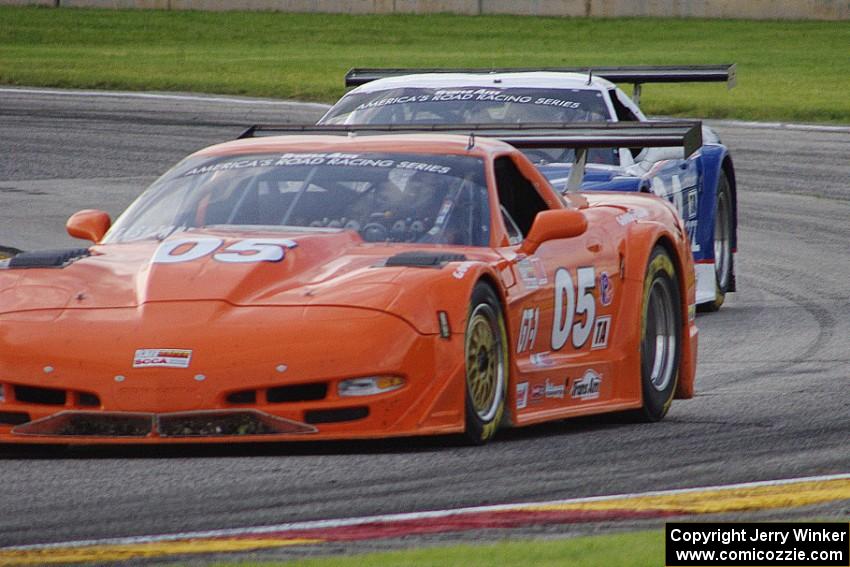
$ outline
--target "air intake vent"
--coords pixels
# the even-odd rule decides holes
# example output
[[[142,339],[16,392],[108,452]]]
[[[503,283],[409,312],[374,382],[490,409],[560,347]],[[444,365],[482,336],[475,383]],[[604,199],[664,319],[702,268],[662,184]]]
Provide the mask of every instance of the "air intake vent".
[[[17,425],[29,422],[30,418],[29,414],[22,412],[0,412],[0,425]]]
[[[331,423],[335,423],[351,421],[362,419],[369,415],[369,409],[364,405],[359,407],[355,407],[326,410],[315,410],[307,411],[305,415],[305,421],[310,424]]]
[[[441,268],[447,263],[465,261],[467,256],[461,254],[453,253],[422,251],[409,251],[400,253],[388,258],[385,265],[388,267],[412,267],[435,268]]]
[[[243,390],[245,391],[234,392],[230,394],[226,398],[226,402],[233,404],[252,404],[256,403],[257,395],[255,390]]]
[[[209,437],[312,433],[316,431],[313,427],[305,424],[277,417],[251,410],[225,410],[223,411],[204,411],[173,414],[166,414],[158,416],[158,426],[159,434],[163,437]]]
[[[100,407],[100,401],[99,397],[95,394],[91,393],[82,392],[78,394],[78,405],[85,407]]]
[[[154,415],[150,414],[69,412],[64,412],[15,427],[12,431],[14,434],[87,437],[143,437],[151,433]]]
[[[66,393],[64,390],[26,386],[14,386],[15,396],[16,400],[20,402],[27,403],[45,405],[64,405],[66,402]]]
[[[311,384],[304,384],[271,388],[267,390],[267,402],[272,403],[300,402],[307,401],[315,401],[324,399],[327,395],[328,386],[327,383],[313,383]]]
[[[84,248],[79,248],[75,249],[47,250],[43,251],[23,252],[12,257],[9,263],[9,268],[60,268],[76,260],[90,255],[89,250]]]

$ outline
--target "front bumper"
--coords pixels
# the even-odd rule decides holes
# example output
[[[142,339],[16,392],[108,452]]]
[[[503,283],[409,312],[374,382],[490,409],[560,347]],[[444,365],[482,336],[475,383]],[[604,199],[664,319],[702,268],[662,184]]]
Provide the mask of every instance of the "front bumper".
[[[123,309],[40,311],[0,316],[0,381],[4,394],[0,403],[0,443],[123,444],[231,442],[370,438],[456,432],[463,429],[463,347],[461,338],[420,334],[402,319],[380,311],[340,307],[235,307],[219,302],[163,303]],[[405,380],[403,388],[382,394],[354,397],[339,396],[340,381],[363,376],[400,376]],[[148,348],[192,351],[188,368],[134,367],[134,353]]]

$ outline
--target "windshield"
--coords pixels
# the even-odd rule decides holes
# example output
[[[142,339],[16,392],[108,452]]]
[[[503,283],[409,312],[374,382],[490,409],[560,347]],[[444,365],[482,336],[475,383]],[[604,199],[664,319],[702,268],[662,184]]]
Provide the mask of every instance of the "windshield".
[[[364,93],[352,92],[341,99],[321,120],[320,124],[404,124],[408,125],[427,124],[492,124],[541,123],[554,124],[610,121],[611,117],[601,91],[592,89],[510,88],[494,88],[490,86],[457,88],[399,88]],[[572,150],[535,149],[522,151],[535,163],[572,162],[574,155]],[[614,148],[590,150],[587,162],[615,165],[620,161]]]
[[[608,121],[610,117],[602,94],[599,90],[583,89],[501,88],[485,87],[461,88],[400,88],[364,93],[351,93],[339,101],[321,121],[327,124],[429,124],[452,123],[563,123]]]
[[[270,229],[324,231],[355,230],[368,242],[412,242],[482,246],[489,245],[489,208],[483,161],[474,157],[391,153],[286,153],[282,154],[199,157],[184,160],[145,191],[116,222],[104,241],[111,243],[148,239],[163,239],[174,233],[201,227],[259,227]]]

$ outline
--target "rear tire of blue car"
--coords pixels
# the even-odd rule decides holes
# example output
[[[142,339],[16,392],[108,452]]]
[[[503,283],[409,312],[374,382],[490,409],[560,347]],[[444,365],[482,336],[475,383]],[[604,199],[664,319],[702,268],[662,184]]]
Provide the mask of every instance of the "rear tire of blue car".
[[[14,248],[8,247],[0,246],[0,260],[10,258],[20,253],[20,250]]]
[[[498,298],[492,287],[480,281],[473,290],[471,297],[464,342],[465,369],[465,427],[463,438],[466,443],[477,445],[484,444],[493,438],[503,417],[508,383],[508,358],[507,335],[503,312]]]
[[[640,346],[642,406],[637,415],[640,420],[652,422],[661,420],[667,413],[674,397],[678,381],[682,344],[682,312],[676,267],[666,249],[657,245],[653,250],[647,266],[643,291]]]
[[[718,182],[715,209],[714,247],[715,273],[715,300],[699,305],[700,311],[707,312],[714,312],[720,309],[725,300],[726,294],[732,291],[734,278],[734,257],[732,244],[734,227],[732,194],[730,185],[725,173],[721,172]]]

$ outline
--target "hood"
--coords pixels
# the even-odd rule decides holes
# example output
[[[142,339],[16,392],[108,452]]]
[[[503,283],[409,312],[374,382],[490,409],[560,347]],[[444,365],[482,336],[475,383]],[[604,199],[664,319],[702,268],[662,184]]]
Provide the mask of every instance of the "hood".
[[[0,314],[29,310],[67,309],[93,309],[133,307],[152,302],[221,301],[238,306],[261,305],[347,305],[383,309],[397,297],[400,287],[392,283],[410,264],[403,262],[385,262],[413,245],[366,244],[352,231],[295,233],[267,232],[244,232],[203,230],[176,234],[160,242],[154,240],[93,246],[88,256],[81,256],[60,267],[34,267],[0,270]]]

